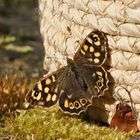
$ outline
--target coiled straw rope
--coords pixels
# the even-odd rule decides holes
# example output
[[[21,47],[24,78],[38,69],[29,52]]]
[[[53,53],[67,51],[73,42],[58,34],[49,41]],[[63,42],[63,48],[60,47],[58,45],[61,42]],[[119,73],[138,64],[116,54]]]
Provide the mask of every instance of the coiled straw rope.
[[[132,101],[135,107],[138,114],[138,124],[140,128],[140,89],[140,0],[115,0],[117,1],[109,0],[39,0],[40,18],[40,30],[44,40],[45,54],[44,63],[44,67],[47,71],[51,72],[65,65],[66,63],[65,56],[73,57],[77,49],[77,40],[83,40],[86,35],[93,30],[97,29],[109,34],[107,36],[109,45],[108,48],[110,59],[107,60],[106,65],[110,67],[109,73],[112,78],[110,80],[110,88],[112,85],[115,87],[109,94],[114,96],[117,100],[121,99],[126,101],[130,103],[130,98],[129,94],[131,95]],[[107,118],[100,118],[104,121],[110,123],[116,104],[117,103],[111,101],[110,103],[108,99],[104,103],[105,108],[103,109],[109,112]],[[104,96],[103,100],[106,98]],[[100,105],[97,107],[100,108]]]

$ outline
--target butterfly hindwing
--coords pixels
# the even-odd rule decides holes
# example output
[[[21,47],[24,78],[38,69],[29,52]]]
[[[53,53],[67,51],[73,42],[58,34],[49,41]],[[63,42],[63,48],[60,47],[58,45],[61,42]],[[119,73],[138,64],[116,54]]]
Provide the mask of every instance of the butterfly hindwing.
[[[93,97],[95,97],[103,95],[104,91],[108,89],[108,82],[107,73],[103,67],[99,66],[97,67],[93,66],[81,65],[77,65],[77,68],[80,74],[80,78],[81,76],[85,82],[86,86],[89,88],[92,93]]]
[[[88,67],[90,66],[78,66],[78,69],[82,76],[86,82],[88,87],[89,87],[92,92],[93,96],[96,97],[102,95],[103,95],[104,92],[107,88],[108,90],[108,82],[107,73],[104,69],[104,68],[100,66],[96,67],[92,66]]]
[[[80,94],[82,94],[80,93],[84,91],[82,91],[78,90],[80,91],[65,91],[60,95],[59,104],[60,108],[66,113],[73,115],[76,114],[74,115],[78,115],[82,112],[86,111],[88,107],[89,106],[93,103],[92,102],[89,97],[88,99],[86,96],[86,93],[85,96],[81,95]],[[77,96],[75,95],[76,94],[78,95],[79,93],[80,96]],[[74,95],[73,93],[74,93],[75,93]]]
[[[76,53],[74,57],[74,61],[77,63],[84,64],[97,65],[99,65],[103,64],[106,59],[107,55],[106,57],[106,48],[108,43],[107,42],[107,38],[105,34],[106,33],[100,32],[97,30],[95,31],[94,31],[87,35],[86,37],[80,46],[80,47]]]
[[[94,88],[95,95],[101,96],[102,94],[103,96],[104,91],[108,89],[108,82],[107,73],[104,69],[103,67],[95,67],[94,70],[96,68],[95,74],[97,78]],[[93,73],[92,76],[94,75]]]
[[[92,94],[87,86],[88,85],[83,85],[87,83],[83,83],[85,82],[81,80],[84,80],[80,78],[81,79],[76,79],[77,78],[73,77],[74,79],[71,79],[70,82],[71,83],[72,80],[74,82],[71,84],[68,84],[72,86],[68,86],[70,87],[65,86],[66,88],[62,90],[60,95],[59,104],[60,108],[66,113],[73,115],[78,115],[82,112],[87,110],[88,106],[90,106],[92,103]]]

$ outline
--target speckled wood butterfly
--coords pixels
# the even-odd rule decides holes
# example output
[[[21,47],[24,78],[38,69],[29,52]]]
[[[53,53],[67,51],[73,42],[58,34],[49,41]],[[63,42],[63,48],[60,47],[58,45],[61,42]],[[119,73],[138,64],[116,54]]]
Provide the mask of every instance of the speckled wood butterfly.
[[[82,112],[87,110],[86,109],[92,104],[92,101],[93,97],[97,97],[103,95],[104,91],[108,88],[108,84],[107,73],[103,67],[102,65],[106,59],[107,55],[107,51],[106,49],[107,43],[107,39],[106,34],[97,30],[96,30],[87,35],[85,39],[84,39],[75,55],[73,60],[68,58],[67,59],[67,65],[48,75],[36,83],[33,87],[28,93],[25,98],[26,102],[27,102],[32,106],[36,105],[40,105],[46,107],[50,107],[58,102],[60,107],[64,112],[72,115],[74,114],[78,115]]]

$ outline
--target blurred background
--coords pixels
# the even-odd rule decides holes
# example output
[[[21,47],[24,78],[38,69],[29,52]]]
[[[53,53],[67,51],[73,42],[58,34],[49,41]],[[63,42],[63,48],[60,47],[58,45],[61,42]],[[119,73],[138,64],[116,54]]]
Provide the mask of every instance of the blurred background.
[[[21,72],[21,71],[29,76],[38,77],[42,70],[43,56],[44,56],[43,51],[42,41],[39,29],[39,20],[38,1],[36,0],[0,0],[0,73],[1,75],[6,74],[10,75],[14,73]]]
[[[34,82],[38,79],[42,77],[43,66],[44,49],[42,44],[42,40],[39,29],[39,21],[38,0],[0,0],[0,127],[3,126],[4,122],[5,115],[11,116],[11,114],[15,114],[16,109],[20,109],[23,108],[23,104],[25,96],[28,91],[31,87]]]

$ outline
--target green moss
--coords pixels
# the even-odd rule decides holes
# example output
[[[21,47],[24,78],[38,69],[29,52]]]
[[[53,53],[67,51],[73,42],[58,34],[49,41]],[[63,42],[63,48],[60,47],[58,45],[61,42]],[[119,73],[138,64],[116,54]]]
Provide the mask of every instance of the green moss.
[[[3,135],[14,137],[14,138],[23,140],[28,139],[44,140],[45,139],[49,140],[50,139],[69,139],[76,140],[74,139],[99,140],[97,139],[106,140],[125,140],[132,134],[130,133],[125,133],[103,127],[97,127],[99,126],[93,124],[89,124],[82,120],[77,117],[70,116],[65,114],[59,110],[57,106],[56,106],[49,109],[38,108],[30,109],[26,111],[22,111],[19,116],[18,116],[13,120],[7,120],[6,123],[5,127],[0,130],[0,136],[5,136]]]

